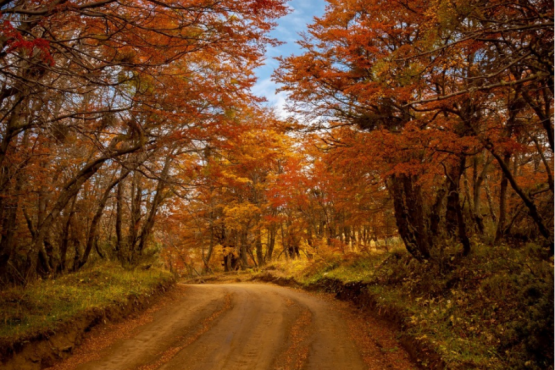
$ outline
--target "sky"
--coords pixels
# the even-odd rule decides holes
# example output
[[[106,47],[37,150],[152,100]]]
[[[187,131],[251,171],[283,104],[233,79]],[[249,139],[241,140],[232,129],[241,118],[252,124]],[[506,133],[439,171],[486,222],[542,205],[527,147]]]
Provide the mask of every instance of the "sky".
[[[265,97],[267,101],[266,105],[274,107],[279,115],[283,117],[287,115],[284,109],[286,101],[286,94],[283,92],[276,94],[277,85],[271,79],[272,72],[280,65],[274,58],[278,56],[284,56],[297,55],[302,52],[298,45],[294,42],[300,39],[299,33],[306,31],[308,24],[312,23],[314,16],[320,16],[324,14],[325,4],[325,0],[291,0],[288,5],[293,9],[288,15],[278,20],[278,26],[271,32],[271,36],[286,43],[277,47],[268,47],[266,54],[266,58],[265,65],[256,69],[255,72],[258,80],[252,91],[257,95]]]

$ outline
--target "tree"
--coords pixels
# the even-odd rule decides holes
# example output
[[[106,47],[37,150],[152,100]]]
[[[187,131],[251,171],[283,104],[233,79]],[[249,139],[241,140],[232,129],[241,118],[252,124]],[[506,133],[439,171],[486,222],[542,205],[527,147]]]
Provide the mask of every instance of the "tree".
[[[73,270],[84,265],[95,245],[103,213],[116,209],[117,248],[123,248],[123,206],[128,200],[134,210],[129,216],[135,220],[124,243],[140,254],[150,240],[158,212],[167,196],[174,158],[190,150],[198,150],[196,145],[233,123],[227,112],[259,101],[248,92],[253,83],[252,69],[261,63],[265,46],[276,42],[265,34],[273,27],[272,20],[288,11],[282,0],[218,1],[58,1],[2,1],[0,96],[1,135],[0,150],[0,278],[5,281],[14,281],[39,274],[46,276],[67,269],[65,262],[60,262],[61,269],[54,268],[58,260],[65,260],[68,249],[74,256]],[[77,222],[75,215],[88,207],[96,209],[95,214]],[[117,202],[113,205],[111,193],[117,191]],[[29,229],[25,231],[21,222],[23,215]],[[184,150],[172,152],[165,149],[178,147]],[[128,185],[133,199],[126,199]],[[141,211],[145,205],[149,210],[145,216]],[[61,237],[52,237],[59,230]]]
[[[445,236],[457,238],[467,255],[470,251],[467,202],[462,185],[467,178],[467,163],[486,150],[497,163],[495,170],[489,162],[482,171],[502,171],[504,184],[509,183],[528,211],[538,230],[552,248],[552,231],[545,226],[553,213],[535,203],[550,204],[553,198],[550,185],[553,162],[551,145],[553,134],[553,99],[552,62],[553,43],[552,2],[522,2],[515,4],[502,1],[470,2],[388,1],[348,1],[330,1],[324,17],[316,19],[300,44],[305,51],[302,55],[283,58],[274,78],[295,102],[291,109],[311,119],[320,116],[326,117],[330,128],[352,125],[371,133],[369,143],[382,160],[379,172],[386,182],[393,202],[398,230],[410,253],[418,259],[428,259]],[[515,178],[519,163],[512,170],[509,163],[512,157],[542,158],[543,178],[526,190]],[[476,166],[474,188],[477,199],[482,185]],[[504,231],[505,208],[501,207],[499,223]],[[550,190],[550,197],[531,198]],[[532,91],[540,103],[526,97]],[[504,205],[505,189],[500,196],[500,204]]]

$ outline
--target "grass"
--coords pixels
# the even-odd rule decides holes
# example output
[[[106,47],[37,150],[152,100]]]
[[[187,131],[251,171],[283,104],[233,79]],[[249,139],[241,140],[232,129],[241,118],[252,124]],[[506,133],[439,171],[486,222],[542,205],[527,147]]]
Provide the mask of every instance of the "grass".
[[[454,250],[446,249],[440,263],[418,263],[401,249],[369,255],[330,255],[311,261],[273,264],[274,274],[284,277],[292,277],[301,284],[308,286],[332,278],[343,283],[356,282],[366,283],[368,291],[376,299],[378,310],[400,312],[404,320],[405,334],[417,341],[421,341],[441,357],[448,369],[553,369],[553,260],[546,261],[541,255],[541,250],[532,244],[525,247],[491,246],[477,245],[470,256],[463,258],[456,255]]]
[[[73,274],[63,276],[56,279],[39,281],[26,287],[13,287],[0,291],[0,343],[13,342],[53,330],[90,310],[105,308],[110,305],[126,303],[129,296],[141,296],[151,294],[162,283],[166,283],[172,280],[173,276],[168,272],[154,268],[147,270],[138,270],[132,271],[126,270],[115,264],[103,263]]]

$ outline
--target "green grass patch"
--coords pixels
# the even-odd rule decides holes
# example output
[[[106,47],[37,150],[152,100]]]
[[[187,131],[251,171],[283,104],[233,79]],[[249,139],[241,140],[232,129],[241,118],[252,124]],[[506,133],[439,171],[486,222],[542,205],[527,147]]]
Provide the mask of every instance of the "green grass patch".
[[[13,287],[0,291],[0,342],[8,343],[31,337],[37,334],[55,330],[59,325],[79,317],[87,311],[95,308],[102,309],[113,304],[125,304],[130,296],[150,295],[161,283],[167,283],[174,278],[168,271],[153,268],[146,270],[137,269],[133,271],[126,270],[115,264],[105,263],[96,265],[76,273],[63,276],[50,280],[38,281],[25,287]]]

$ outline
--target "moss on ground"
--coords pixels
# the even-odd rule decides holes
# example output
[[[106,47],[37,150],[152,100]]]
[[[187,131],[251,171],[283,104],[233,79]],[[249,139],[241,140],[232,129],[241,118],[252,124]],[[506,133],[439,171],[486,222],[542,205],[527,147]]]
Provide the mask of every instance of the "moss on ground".
[[[331,279],[346,283],[361,282],[376,301],[378,310],[400,312],[403,318],[404,333],[417,341],[421,341],[439,355],[448,369],[553,369],[553,259],[546,261],[541,255],[541,249],[533,245],[519,248],[477,245],[470,256],[462,258],[453,251],[445,250],[435,263],[418,263],[402,250],[366,256],[358,255],[336,255],[303,262],[273,264],[270,268],[271,273],[286,278],[293,278],[304,286],[317,286],[319,282]]]
[[[11,343],[43,333],[53,331],[59,326],[81,316],[87,311],[97,309],[103,309],[111,305],[125,304],[131,296],[139,296],[150,295],[162,284],[167,284],[174,279],[172,274],[164,270],[153,268],[147,270],[137,269],[133,271],[123,269],[119,265],[108,263],[95,265],[76,273],[65,275],[55,279],[39,281],[25,287],[13,287],[0,291],[0,343]]]

